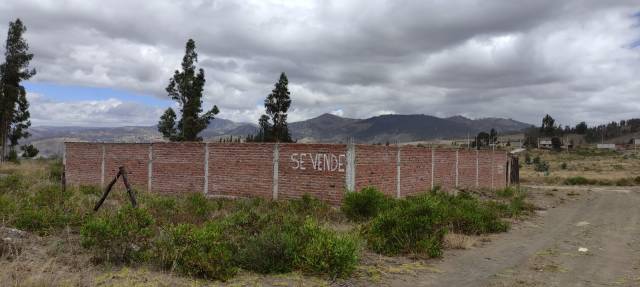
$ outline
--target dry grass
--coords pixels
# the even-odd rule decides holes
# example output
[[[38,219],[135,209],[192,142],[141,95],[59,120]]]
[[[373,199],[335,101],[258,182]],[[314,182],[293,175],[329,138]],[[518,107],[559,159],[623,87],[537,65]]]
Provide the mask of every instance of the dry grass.
[[[444,237],[444,247],[447,249],[469,249],[474,246],[477,241],[476,238],[468,235],[453,233],[447,233]]]
[[[561,184],[568,178],[580,176],[597,181],[607,181],[614,182],[621,179],[632,179],[640,175],[640,152],[628,151],[618,153],[612,152],[608,152],[600,154],[590,154],[587,152],[571,152],[529,151],[530,158],[540,157],[540,159],[549,163],[549,175],[545,176],[543,172],[535,172],[533,163],[529,165],[525,163],[524,156],[521,156],[520,161],[522,165],[520,172],[520,176],[523,183],[546,184]],[[561,168],[563,163],[566,163],[566,169]]]

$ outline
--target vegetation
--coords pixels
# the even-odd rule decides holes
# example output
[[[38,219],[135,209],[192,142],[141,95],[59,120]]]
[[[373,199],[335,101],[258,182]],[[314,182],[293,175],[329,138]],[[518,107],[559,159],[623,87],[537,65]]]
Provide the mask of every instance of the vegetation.
[[[346,194],[340,211],[317,199],[305,194],[301,199],[275,202],[261,199],[209,199],[200,193],[178,196],[138,192],[139,208],[128,207],[126,192],[114,191],[98,213],[94,213],[91,209],[102,191],[94,186],[71,187],[62,192],[58,183],[61,170],[60,161],[33,160],[10,169],[1,168],[10,175],[0,178],[0,220],[8,225],[45,235],[59,233],[64,230],[79,230],[80,244],[93,255],[94,263],[141,265],[212,280],[228,280],[241,269],[264,274],[291,272],[295,271],[334,278],[347,277],[354,272],[359,262],[363,248],[383,254],[412,254],[436,257],[442,255],[443,237],[448,231],[463,234],[479,234],[505,231],[509,225],[499,218],[517,216],[528,210],[520,190],[511,189],[498,191],[496,200],[482,201],[466,191],[456,196],[436,191],[404,199],[389,198],[373,187]],[[339,231],[331,228],[332,223],[347,220],[353,221],[352,229]]]
[[[31,124],[30,121],[29,104],[27,100],[25,87],[21,85],[22,80],[27,80],[36,74],[35,69],[29,69],[29,63],[33,58],[33,54],[29,53],[29,47],[23,36],[27,29],[19,18],[12,22],[10,22],[5,47],[5,62],[0,65],[0,144],[2,147],[2,153],[0,159],[4,159],[7,155],[7,146],[15,153],[14,147],[17,145],[19,140],[31,136],[27,131]]]
[[[203,91],[205,83],[205,79],[204,70],[200,68],[196,73],[196,64],[198,61],[198,56],[195,50],[195,40],[189,39],[186,44],[185,54],[182,63],[182,71],[176,70],[166,89],[168,96],[179,104],[181,108],[181,118],[176,125],[176,113],[172,108],[168,108],[161,117],[158,126],[158,130],[162,133],[164,137],[172,141],[200,141],[203,139],[197,135],[207,127],[209,123],[219,111],[218,107],[214,105],[212,109],[201,115]]]
[[[291,104],[290,93],[288,89],[288,80],[286,74],[283,72],[271,93],[267,97],[264,102],[266,114],[262,115],[258,122],[259,128],[257,135],[247,135],[247,141],[262,142],[292,142],[291,136],[288,129],[287,120],[287,113]]]
[[[32,158],[38,155],[39,151],[37,148],[30,144],[28,145],[21,146],[21,150],[23,151],[22,157],[27,158]]]
[[[367,187],[358,192],[352,192],[346,193],[343,201],[341,210],[348,218],[354,221],[362,221],[370,219],[376,216],[381,212],[389,208],[392,203],[391,199],[373,187]]]

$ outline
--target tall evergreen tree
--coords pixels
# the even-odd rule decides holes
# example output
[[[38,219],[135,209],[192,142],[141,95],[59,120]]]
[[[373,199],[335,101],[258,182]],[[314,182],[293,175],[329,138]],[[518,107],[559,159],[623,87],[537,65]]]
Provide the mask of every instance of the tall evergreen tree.
[[[176,115],[172,108],[168,108],[160,119],[158,126],[158,130],[167,138],[172,141],[200,141],[203,139],[197,135],[206,128],[215,115],[219,113],[218,107],[214,105],[212,109],[201,115],[202,111],[202,100],[205,81],[204,70],[201,68],[197,70],[195,65],[198,61],[195,49],[195,40],[189,39],[186,44],[185,54],[182,63],[182,71],[176,70],[166,89],[169,96],[180,105],[181,116],[180,121],[175,125]]]
[[[291,142],[292,140],[288,129],[287,120],[287,113],[291,104],[290,93],[288,89],[288,80],[286,75],[283,71],[271,94],[267,96],[264,103],[265,103],[266,114],[261,117],[259,124],[262,133],[261,137],[266,139],[263,141]],[[268,123],[270,119],[273,123]]]
[[[556,127],[555,126],[555,121],[551,116],[547,114],[542,120],[541,133],[545,136],[549,137],[554,135]]]
[[[15,22],[10,22],[5,47],[5,62],[0,65],[0,143],[2,146],[2,159],[4,159],[7,153],[7,146],[13,148],[18,144],[18,140],[29,136],[27,130],[31,124],[29,119],[30,115],[28,110],[29,106],[26,96],[26,89],[21,85],[21,81],[27,80],[36,74],[35,69],[29,69],[29,63],[33,58],[33,54],[28,52],[29,48],[27,43],[23,36],[27,29],[19,18]]]

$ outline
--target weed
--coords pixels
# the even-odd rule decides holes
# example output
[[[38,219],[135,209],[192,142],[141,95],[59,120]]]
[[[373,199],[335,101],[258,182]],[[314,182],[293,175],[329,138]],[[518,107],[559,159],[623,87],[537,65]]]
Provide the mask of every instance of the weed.
[[[564,184],[567,185],[581,185],[594,184],[595,182],[584,177],[580,176],[574,176],[576,177],[572,177],[565,179]]]
[[[361,221],[369,219],[376,216],[376,215],[390,206],[391,200],[381,192],[374,187],[367,187],[358,192],[347,192],[344,198],[341,210],[349,219],[356,221]]]
[[[560,166],[560,167],[562,170],[566,170],[568,166],[566,162],[562,162]]]
[[[145,254],[149,247],[151,239],[154,234],[153,226],[154,222],[152,217],[146,209],[127,207],[122,208],[112,217],[107,216],[90,218],[82,225],[80,233],[82,246],[93,251],[96,259],[119,263],[130,263],[144,260]]]

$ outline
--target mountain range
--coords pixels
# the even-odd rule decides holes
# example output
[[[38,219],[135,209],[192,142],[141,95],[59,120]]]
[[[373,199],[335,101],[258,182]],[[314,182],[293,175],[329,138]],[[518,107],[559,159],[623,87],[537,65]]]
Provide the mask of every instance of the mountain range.
[[[461,116],[456,116],[445,118],[419,114],[409,115],[384,115],[363,119],[346,118],[331,114],[324,114],[317,117],[303,121],[289,123],[289,128],[293,138],[301,142],[345,142],[352,137],[356,142],[365,143],[406,142],[439,139],[461,138],[494,128],[500,133],[516,133],[532,126],[529,124],[505,118],[491,118],[471,119]],[[163,141],[162,135],[158,132],[156,126],[100,127],[72,127],[36,126],[29,129],[32,136],[21,144],[34,144],[41,152],[43,156],[61,154],[64,141],[113,142],[142,142]],[[210,124],[200,135],[207,141],[216,141],[222,137],[237,136],[243,137],[256,132],[257,128],[256,124],[234,122],[229,120],[216,118]]]

